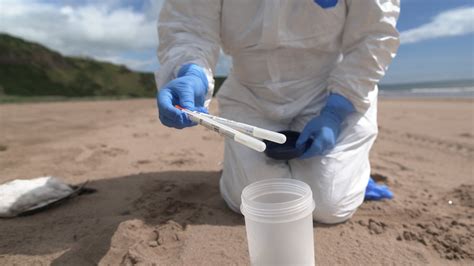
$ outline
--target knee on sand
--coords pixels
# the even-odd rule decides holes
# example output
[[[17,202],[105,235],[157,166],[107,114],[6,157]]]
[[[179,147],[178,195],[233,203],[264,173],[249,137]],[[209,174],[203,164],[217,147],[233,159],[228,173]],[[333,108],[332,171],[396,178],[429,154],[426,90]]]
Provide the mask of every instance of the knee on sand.
[[[313,220],[316,222],[326,224],[336,224],[344,222],[350,219],[353,215],[356,212],[357,208],[346,210],[341,206],[337,204],[323,204],[317,205],[313,213]]]

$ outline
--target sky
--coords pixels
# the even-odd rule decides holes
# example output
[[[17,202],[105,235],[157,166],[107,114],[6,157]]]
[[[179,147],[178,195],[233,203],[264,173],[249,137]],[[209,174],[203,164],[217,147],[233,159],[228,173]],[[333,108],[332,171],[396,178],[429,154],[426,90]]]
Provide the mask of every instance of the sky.
[[[159,69],[159,64],[155,54],[158,43],[156,23],[163,0],[0,0],[0,31],[32,41],[40,43],[65,55],[82,56],[125,65],[134,70],[150,72]],[[401,45],[397,55],[381,83],[387,84],[443,80],[474,79],[474,0],[401,0],[401,12],[397,27],[401,34]],[[216,75],[226,75],[231,64],[230,58],[222,55],[216,70]]]

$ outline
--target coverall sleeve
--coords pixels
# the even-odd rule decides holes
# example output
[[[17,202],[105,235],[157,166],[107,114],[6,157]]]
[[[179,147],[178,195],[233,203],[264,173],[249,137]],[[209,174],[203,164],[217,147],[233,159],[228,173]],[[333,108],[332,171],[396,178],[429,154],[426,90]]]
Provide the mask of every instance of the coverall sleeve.
[[[214,87],[213,73],[219,56],[220,48],[220,22],[221,0],[169,0],[164,3],[159,17],[158,26],[159,42],[158,53],[158,57],[160,64],[160,69],[155,73],[155,77],[158,89],[176,77],[177,72],[183,64],[192,63],[196,64],[204,68],[208,81],[208,100],[212,94]]]
[[[400,10],[400,0],[346,0],[348,8],[344,30],[342,37],[342,52],[343,56],[342,61],[331,71],[328,83],[328,91],[340,94],[344,96],[352,102],[358,112],[364,112],[369,108],[370,104],[368,96],[369,92],[373,91],[379,81],[384,75],[390,63],[395,56],[400,43],[399,40],[399,34],[396,28],[396,24]]]

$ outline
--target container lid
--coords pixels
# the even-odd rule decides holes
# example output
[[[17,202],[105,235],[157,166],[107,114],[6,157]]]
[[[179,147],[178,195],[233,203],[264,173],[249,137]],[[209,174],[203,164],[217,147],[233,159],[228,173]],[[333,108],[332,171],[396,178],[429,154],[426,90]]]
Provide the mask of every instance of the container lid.
[[[241,197],[242,198],[241,211],[247,219],[267,223],[281,223],[294,221],[303,218],[312,213],[315,207],[311,189],[306,183],[295,179],[285,178],[274,178],[258,181],[253,183],[244,188]]]
[[[310,147],[312,143],[311,138],[305,145],[298,147],[296,145],[297,140],[301,134],[299,132],[286,130],[288,131],[280,131],[279,133],[286,135],[286,143],[280,144],[266,140],[263,140],[266,146],[265,154],[269,157],[276,160],[289,160],[297,158],[304,154],[305,151]]]

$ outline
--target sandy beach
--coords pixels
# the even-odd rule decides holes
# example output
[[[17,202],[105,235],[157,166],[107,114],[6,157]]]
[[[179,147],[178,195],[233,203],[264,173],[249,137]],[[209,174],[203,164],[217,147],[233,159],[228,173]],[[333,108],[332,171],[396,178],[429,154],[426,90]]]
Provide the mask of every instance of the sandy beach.
[[[164,127],[157,120],[154,100],[141,100],[16,104],[0,105],[0,183],[19,178],[31,178],[47,175],[59,177],[72,185],[90,180],[89,187],[97,189],[97,193],[74,198],[48,211],[25,217],[0,220],[0,265],[136,265],[247,265],[249,261],[243,217],[229,210],[219,195],[218,184],[223,158],[223,138],[200,127],[178,131]],[[474,102],[470,100],[406,100],[381,100],[379,104],[379,136],[371,153],[373,176],[389,185],[396,197],[389,201],[365,202],[349,222],[333,226],[314,224],[316,264],[323,265],[375,265],[386,264],[409,265],[474,265],[474,259]],[[210,113],[217,111],[214,102]]]

